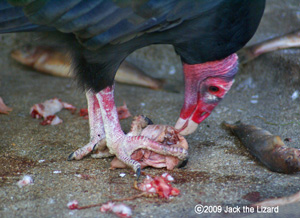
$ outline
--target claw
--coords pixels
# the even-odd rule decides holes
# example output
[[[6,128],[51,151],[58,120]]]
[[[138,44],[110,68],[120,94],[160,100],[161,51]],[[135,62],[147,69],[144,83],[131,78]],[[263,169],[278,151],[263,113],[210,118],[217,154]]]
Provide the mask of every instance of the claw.
[[[147,123],[149,125],[153,125],[154,124],[151,119],[147,117],[142,115]]]
[[[70,161],[76,159],[74,157],[74,153],[76,152],[72,152],[68,157],[68,159],[66,160]]]
[[[96,151],[98,149],[98,145],[97,147],[98,144],[95,144],[93,147],[92,151]]]
[[[141,165],[138,161],[134,160],[130,157],[131,156],[125,153],[124,152],[121,156],[116,155],[119,160],[120,160],[128,166],[132,168],[136,173],[140,173],[136,175],[139,177],[141,172],[140,170],[141,166]],[[114,168],[113,166],[112,168]]]
[[[188,162],[188,158],[187,158],[184,160],[179,161],[178,166],[177,164],[177,168],[181,168],[185,167]]]
[[[141,167],[139,167],[138,169],[137,167],[136,174],[136,181],[138,181],[141,174]]]
[[[97,150],[102,149],[106,146],[105,139],[97,142],[93,141],[92,141],[83,147],[78,149],[74,152],[69,155],[68,160],[79,160],[83,158],[85,156],[89,154],[93,151]]]

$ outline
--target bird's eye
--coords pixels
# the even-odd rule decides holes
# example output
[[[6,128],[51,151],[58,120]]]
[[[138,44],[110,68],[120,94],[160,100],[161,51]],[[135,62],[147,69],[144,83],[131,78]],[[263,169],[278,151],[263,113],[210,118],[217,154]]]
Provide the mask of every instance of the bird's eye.
[[[214,92],[218,92],[219,90],[219,88],[215,86],[210,86],[209,89],[209,91]]]

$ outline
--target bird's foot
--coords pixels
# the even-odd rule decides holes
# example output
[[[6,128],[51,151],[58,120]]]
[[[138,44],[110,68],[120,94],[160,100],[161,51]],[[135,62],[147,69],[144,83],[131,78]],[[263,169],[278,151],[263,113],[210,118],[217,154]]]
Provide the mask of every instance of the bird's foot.
[[[187,155],[188,145],[186,141],[183,136],[179,135],[177,131],[173,127],[166,125],[152,125],[152,121],[148,118],[142,115],[140,116],[134,117],[134,120],[131,125],[131,131],[125,136],[130,137],[135,137],[144,140],[150,140],[149,147],[146,141],[146,146],[141,147],[131,142],[124,148],[127,149],[131,146],[130,150],[133,151],[130,155],[131,159],[137,161],[141,164],[141,168],[148,166],[159,168],[165,167],[171,171],[174,167],[183,167],[187,162]],[[111,163],[111,169],[120,168],[126,168],[126,165],[123,160],[119,160],[117,156]]]
[[[168,144],[162,144],[158,142],[152,140],[144,136],[138,136],[122,135],[115,141],[110,144],[107,144],[107,146],[110,150],[110,154],[111,153],[115,154],[118,159],[126,165],[132,168],[136,173],[138,178],[140,174],[141,168],[144,167],[143,159],[140,159],[140,155],[136,155],[135,151],[141,151],[141,153],[147,153],[148,150],[156,154],[164,156],[170,156],[175,157],[183,161],[187,159],[188,154],[187,150],[181,147],[166,145]],[[135,155],[132,154],[135,153]]]
[[[90,133],[91,139],[89,143],[76,151],[69,156],[69,160],[82,158],[93,151],[97,151],[91,156],[95,158],[100,158],[115,155],[123,165],[125,164],[133,169],[136,173],[138,178],[141,172],[141,168],[146,166],[165,167],[166,160],[170,157],[179,160],[186,160],[188,154],[187,149],[187,143],[185,139],[176,132],[175,128],[164,125],[148,125],[152,122],[147,118],[143,116],[136,117],[132,125],[131,131],[126,136],[121,128],[118,118],[118,114],[114,102],[114,98],[113,94],[114,86],[110,86],[97,93],[90,91],[87,92],[89,119],[91,131]],[[145,158],[148,162],[143,163]]]
[[[103,121],[101,117],[100,107],[97,99],[95,95],[92,91],[87,91],[86,95],[88,104],[90,132],[90,142],[83,147],[77,150],[69,155],[68,160],[79,160],[83,158],[85,156],[96,150],[102,151],[106,148],[105,133],[103,125]]]
[[[12,108],[7,107],[3,101],[3,100],[0,96],[0,115],[1,113],[6,114],[10,114],[8,113],[12,111]]]
[[[95,151],[96,153],[91,155],[94,158],[99,158],[112,156],[114,155],[109,155],[106,153],[110,153],[105,150],[106,146],[106,142],[105,137],[104,139],[98,140],[91,140],[89,143],[73,152],[69,155],[68,160],[79,160],[81,159],[92,152]]]

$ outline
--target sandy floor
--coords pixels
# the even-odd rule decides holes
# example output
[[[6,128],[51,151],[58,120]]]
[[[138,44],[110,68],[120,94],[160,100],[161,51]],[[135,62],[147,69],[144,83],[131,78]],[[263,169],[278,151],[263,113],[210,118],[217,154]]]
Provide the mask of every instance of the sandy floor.
[[[0,35],[1,68],[0,73],[0,95],[13,110],[9,115],[0,115],[0,217],[99,217],[103,216],[99,211],[99,207],[81,211],[69,211],[65,205],[71,200],[77,199],[81,205],[98,203],[135,194],[132,185],[134,179],[131,170],[108,170],[111,158],[98,160],[88,157],[80,161],[67,161],[68,154],[87,143],[89,139],[88,121],[65,110],[58,113],[64,122],[56,126],[41,126],[38,121],[30,117],[29,110],[32,105],[53,97],[57,97],[80,108],[86,108],[85,94],[77,88],[76,83],[69,79],[53,77],[37,73],[12,61],[9,57],[9,52],[14,48],[34,39],[29,34],[13,35]],[[210,117],[204,121],[195,133],[188,137],[190,158],[187,167],[170,172],[175,178],[175,186],[181,190],[181,195],[168,201],[157,199],[139,199],[127,203],[133,210],[133,217],[281,217],[296,217],[300,212],[299,203],[279,207],[279,214],[242,213],[236,214],[205,214],[199,215],[194,212],[194,207],[198,204],[210,206],[245,206],[259,200],[290,195],[300,190],[299,174],[287,175],[271,172],[253,158],[235,137],[221,127],[221,121],[241,121],[259,126],[279,135],[283,138],[291,138],[293,142],[287,142],[288,146],[299,148],[300,122],[300,98],[293,101],[291,97],[294,91],[300,90],[300,49],[290,49],[265,55],[240,68],[235,84],[224,100]],[[122,106],[124,99],[133,115],[144,114],[157,123],[174,125],[179,115],[183,100],[183,79],[179,58],[175,56],[173,49],[168,46],[152,46],[130,55],[129,60],[144,69],[147,73],[167,79],[170,86],[174,86],[178,93],[151,90],[139,87],[117,84],[116,89],[116,104]],[[300,28],[300,6],[297,0],[280,3],[275,0],[270,0],[260,27],[250,44]],[[35,185],[20,188],[15,184],[24,175],[32,175]],[[147,174],[158,175],[167,171],[149,168],[144,170]],[[120,122],[125,130],[129,131],[131,119]],[[76,174],[86,174],[92,177],[87,180],[76,177]],[[127,174],[122,178],[118,175],[122,172]],[[256,104],[250,102],[254,99],[258,100]],[[251,80],[251,85],[246,83]]]

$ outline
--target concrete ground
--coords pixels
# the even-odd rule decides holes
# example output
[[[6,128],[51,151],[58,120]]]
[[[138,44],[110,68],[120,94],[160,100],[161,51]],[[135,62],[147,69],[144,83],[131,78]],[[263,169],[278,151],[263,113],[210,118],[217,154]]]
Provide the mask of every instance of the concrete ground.
[[[0,35],[1,68],[0,73],[0,95],[8,106],[13,107],[13,111],[8,115],[0,115],[0,217],[116,217],[111,214],[100,214],[99,207],[78,211],[70,211],[65,204],[72,200],[78,200],[80,205],[93,204],[107,201],[113,198],[121,198],[133,195],[138,191],[132,189],[133,177],[131,170],[124,169],[112,171],[108,169],[111,159],[93,159],[89,157],[79,161],[67,161],[68,154],[87,143],[89,139],[88,122],[77,115],[64,110],[57,115],[65,122],[56,126],[41,126],[38,120],[31,119],[28,111],[32,105],[54,97],[57,97],[80,108],[86,108],[85,94],[80,91],[72,80],[44,75],[18,64],[9,58],[9,52],[14,48],[37,39],[28,34],[11,35]],[[169,172],[176,180],[174,186],[181,190],[181,195],[170,200],[152,199],[142,199],[126,202],[133,210],[133,217],[298,217],[300,212],[299,203],[279,207],[279,213],[203,214],[199,215],[194,212],[194,207],[198,204],[210,206],[245,206],[259,200],[290,195],[300,190],[299,173],[288,175],[271,172],[251,156],[239,141],[220,125],[223,120],[234,122],[238,120],[264,128],[284,138],[291,138],[292,142],[286,144],[291,147],[300,148],[299,142],[300,128],[300,98],[293,101],[291,97],[294,91],[300,90],[300,49],[289,49],[264,55],[240,68],[234,85],[223,101],[209,118],[204,121],[193,135],[188,136],[190,158],[186,167]],[[156,123],[173,125],[178,118],[183,101],[183,79],[179,58],[175,56],[173,49],[168,46],[152,46],[136,52],[128,59],[154,76],[167,78],[169,84],[177,89],[180,93],[173,93],[162,91],[155,91],[139,87],[117,84],[116,89],[116,105],[122,105],[125,100],[133,115],[143,114],[148,116]],[[300,5],[298,0],[281,1],[269,0],[264,17],[257,33],[250,44],[300,28]],[[35,185],[20,188],[15,184],[24,175],[32,175]],[[147,168],[145,172],[152,175],[158,175],[168,170]],[[124,130],[129,130],[131,119],[121,121]],[[76,174],[86,174],[91,177],[87,180],[76,177]],[[258,104],[251,103],[252,99],[258,99]],[[127,174],[122,178],[118,175],[122,172]],[[58,175],[53,171],[61,171]],[[252,80],[251,84],[246,82]]]

